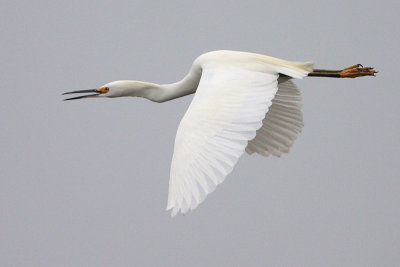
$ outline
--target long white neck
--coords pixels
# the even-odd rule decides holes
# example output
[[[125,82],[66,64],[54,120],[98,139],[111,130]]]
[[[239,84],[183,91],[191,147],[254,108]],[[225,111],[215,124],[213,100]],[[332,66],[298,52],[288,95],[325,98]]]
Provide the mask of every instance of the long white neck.
[[[140,84],[140,90],[136,91],[133,96],[143,97],[155,102],[163,102],[184,96],[191,94],[196,92],[201,76],[201,68],[193,65],[190,71],[181,81],[175,83],[169,84],[165,84],[161,85],[152,83],[142,82],[135,82]]]

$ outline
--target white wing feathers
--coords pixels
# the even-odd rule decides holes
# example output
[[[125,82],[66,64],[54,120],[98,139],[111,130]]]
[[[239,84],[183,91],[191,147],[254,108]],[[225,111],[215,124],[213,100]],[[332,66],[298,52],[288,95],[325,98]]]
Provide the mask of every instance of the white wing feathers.
[[[179,212],[185,213],[196,208],[232,170],[239,158],[243,154],[248,142],[256,136],[256,132],[262,125],[262,121],[277,91],[277,83],[278,73],[272,74],[253,71],[237,68],[205,68],[203,72],[199,86],[191,104],[180,124],[176,137],[170,177],[168,203],[167,210],[172,208],[172,217]]]
[[[167,210],[172,209],[172,217],[180,211],[185,213],[196,208],[225,178],[231,171],[245,150],[250,154],[255,152],[266,156],[270,154],[278,156],[288,151],[303,127],[301,108],[301,96],[299,91],[288,77],[279,79],[279,91],[278,86],[279,73],[296,78],[304,78],[313,68],[313,62],[291,62],[266,56],[242,52],[224,51],[217,51],[204,54],[197,59],[194,64],[202,67],[202,75],[195,95],[178,128],[171,167]]]
[[[303,121],[303,117],[301,109],[302,103],[301,94],[299,90],[291,80],[287,77],[278,79],[278,90],[266,116],[263,121],[263,126],[258,130],[255,138],[249,142],[246,151],[249,155],[255,152],[264,156],[268,156],[271,154],[275,156],[279,156],[283,153],[287,153],[304,126]]]

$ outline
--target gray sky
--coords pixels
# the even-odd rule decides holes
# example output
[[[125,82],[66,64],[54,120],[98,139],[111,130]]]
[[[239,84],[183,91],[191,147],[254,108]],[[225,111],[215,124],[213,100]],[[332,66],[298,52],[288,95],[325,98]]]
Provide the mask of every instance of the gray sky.
[[[398,32],[400,5],[398,1],[249,1],[235,2],[206,0],[194,3],[163,1],[2,1],[0,51],[1,94],[0,103],[0,266],[269,266],[395,266],[400,260],[400,174],[399,170],[400,92],[397,84],[400,40]],[[135,98],[108,99],[62,102],[61,92],[98,87],[113,80],[132,79],[164,83],[177,81],[185,75],[194,59],[201,53],[218,49],[250,51],[296,61],[315,61],[317,67],[334,69],[360,63],[376,67],[380,72],[377,78],[363,78],[352,80],[312,78],[296,81],[303,93],[305,127],[290,153],[279,158],[244,155],[223,184],[193,213],[171,219],[166,208],[170,163],[177,126],[191,100],[191,96],[161,104]]]

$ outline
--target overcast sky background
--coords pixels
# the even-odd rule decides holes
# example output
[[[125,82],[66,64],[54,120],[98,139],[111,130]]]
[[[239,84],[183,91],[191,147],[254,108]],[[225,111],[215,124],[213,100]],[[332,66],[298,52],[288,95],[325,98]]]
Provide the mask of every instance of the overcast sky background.
[[[399,47],[400,1],[281,1],[193,1],[1,1],[0,78],[0,266],[341,266],[396,266],[400,260],[400,173],[399,169],[400,133]],[[343,79],[308,78],[296,81],[303,93],[305,127],[290,153],[280,158],[244,155],[226,181],[192,213],[171,219],[166,207],[170,164],[176,129],[193,96],[161,104],[137,98],[103,99],[62,102],[61,92],[98,87],[113,80],[132,79],[164,83],[175,82],[186,74],[193,60],[201,53],[218,49],[250,51],[296,61],[315,61],[318,68],[342,68],[358,63],[375,66],[380,72],[377,78]]]

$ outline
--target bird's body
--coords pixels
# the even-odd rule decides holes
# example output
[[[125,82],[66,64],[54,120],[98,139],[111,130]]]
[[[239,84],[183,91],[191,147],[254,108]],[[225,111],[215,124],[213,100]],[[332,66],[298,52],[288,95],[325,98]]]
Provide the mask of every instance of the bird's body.
[[[375,71],[371,68],[360,68],[359,64],[340,71],[315,70],[312,62],[293,62],[253,53],[222,50],[210,52],[199,56],[194,62],[187,76],[177,83],[162,85],[152,83],[133,81],[115,81],[93,90],[74,91],[69,93],[86,92],[97,92],[90,97],[104,96],[109,97],[134,96],[143,97],[159,103],[197,92],[179,126],[176,137],[171,167],[167,210],[172,208],[172,216],[179,212],[185,213],[196,208],[215,187],[224,180],[244,152],[279,156],[289,150],[303,126],[300,92],[292,82],[290,78],[302,78],[306,76],[339,77],[354,77],[374,75]],[[82,97],[70,98],[78,99]]]

